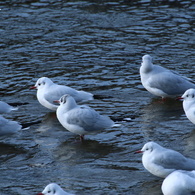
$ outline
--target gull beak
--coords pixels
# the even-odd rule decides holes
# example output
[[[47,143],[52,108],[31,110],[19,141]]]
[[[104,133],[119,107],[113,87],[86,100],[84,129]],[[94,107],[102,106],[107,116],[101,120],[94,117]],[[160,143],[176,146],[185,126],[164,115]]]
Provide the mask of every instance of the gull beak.
[[[36,89],[37,87],[36,86],[32,86],[32,87],[29,88],[31,89]]]
[[[184,98],[181,96],[182,97],[177,97],[176,100],[183,101]]]
[[[143,153],[143,151],[139,150],[137,151],[135,151],[134,154],[141,153]]]
[[[60,101],[59,100],[55,100],[52,102],[60,104]]]
[[[35,195],[45,195],[42,193],[38,193]]]

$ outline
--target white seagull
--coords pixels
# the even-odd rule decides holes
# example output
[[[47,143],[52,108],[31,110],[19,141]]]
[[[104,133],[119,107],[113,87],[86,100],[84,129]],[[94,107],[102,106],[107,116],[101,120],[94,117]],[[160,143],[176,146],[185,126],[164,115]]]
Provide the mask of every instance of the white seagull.
[[[62,125],[64,127],[71,132],[80,135],[81,140],[83,140],[85,134],[93,134],[105,129],[113,126],[115,124],[114,123],[109,117],[101,115],[93,109],[85,105],[77,105],[77,104],[72,96],[68,95],[63,95],[58,102],[60,105],[57,109],[57,110],[56,114],[59,121]]]
[[[53,100],[57,100],[61,97],[66,94],[70,94],[75,100],[77,102],[81,102],[89,100],[93,100],[93,94],[83,91],[78,91],[70,87],[62,85],[55,84],[52,80],[46,77],[41,77],[43,78],[39,78],[36,83],[35,86],[31,87],[31,89],[37,89],[37,98],[40,104],[49,109],[56,112],[58,105],[54,104]]]
[[[195,88],[195,84],[191,83],[188,78],[182,76],[161,66],[153,65],[152,61],[152,57],[149,55],[144,55],[142,58],[142,63],[140,68],[140,72],[141,80],[142,84],[145,88],[147,90],[151,93],[156,96],[159,96],[163,98],[170,97],[177,97],[182,95],[187,89],[191,88]]]
[[[6,103],[7,102],[0,101],[0,114],[7,113],[8,113],[13,110],[18,110],[18,108],[17,107],[13,107]]]
[[[187,158],[180,153],[176,151],[169,149],[167,149],[154,142],[149,142],[145,144],[141,150],[136,152],[137,153],[143,153],[142,160],[143,165],[145,168],[147,170],[154,175],[160,177],[164,178],[170,174],[172,172],[176,170],[189,170],[187,171],[195,170],[195,160],[193,159]]]
[[[163,194],[164,195],[195,195],[195,170],[193,171],[186,171],[178,170],[176,171],[175,171],[166,177],[163,182],[161,187]]]
[[[7,119],[3,118],[5,117],[0,116],[0,136],[9,135],[9,134],[13,134],[20,130],[22,127],[19,123],[15,121],[11,121]]]
[[[55,183],[51,183],[49,184],[48,184],[42,192],[43,193],[39,193],[36,195],[73,195],[73,194],[66,192],[57,184]]]
[[[194,124],[195,124],[195,89],[189,89],[182,95],[181,99],[183,99],[183,108],[186,115],[189,120]]]

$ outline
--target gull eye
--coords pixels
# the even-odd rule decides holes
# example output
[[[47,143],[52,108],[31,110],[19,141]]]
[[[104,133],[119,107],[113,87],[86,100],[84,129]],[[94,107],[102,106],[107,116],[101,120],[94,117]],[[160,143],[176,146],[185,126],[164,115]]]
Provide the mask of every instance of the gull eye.
[[[42,83],[38,83],[39,87],[41,84]]]
[[[153,150],[153,148],[146,148],[146,151],[148,151],[152,152]]]
[[[189,95],[186,95],[187,98]]]
[[[193,93],[192,98],[194,98],[194,94]]]
[[[65,101],[65,100],[64,96],[60,98],[60,103],[64,103]]]
[[[51,193],[51,190],[49,190],[48,193]]]

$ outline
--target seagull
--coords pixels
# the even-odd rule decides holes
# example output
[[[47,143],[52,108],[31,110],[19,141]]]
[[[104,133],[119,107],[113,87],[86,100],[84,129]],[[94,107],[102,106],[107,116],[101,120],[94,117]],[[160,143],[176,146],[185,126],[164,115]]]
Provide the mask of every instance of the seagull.
[[[194,124],[195,124],[195,89],[188,89],[181,97],[180,99],[183,99],[183,108],[186,115],[189,120]]]
[[[181,96],[187,89],[191,88],[195,88],[195,84],[191,83],[189,78],[184,77],[178,74],[163,67],[155,65],[153,65],[152,61],[152,57],[149,55],[144,55],[142,58],[142,63],[140,68],[140,72],[141,80],[142,84],[145,88],[147,90],[151,93],[156,96],[159,96],[163,98],[169,97],[171,98]]]
[[[8,113],[13,110],[18,110],[18,108],[17,107],[13,107],[6,103],[7,102],[0,101],[0,114],[7,113]]]
[[[42,77],[38,79],[35,85],[29,89],[37,89],[37,98],[40,104],[49,109],[56,112],[58,105],[54,104],[54,102],[53,101],[57,99],[57,100],[62,96],[66,94],[70,94],[74,98],[77,103],[89,100],[93,100],[93,94],[83,91],[78,91],[70,87],[62,85],[55,84],[52,80],[46,77]]]
[[[186,171],[178,170],[173,172],[165,178],[162,184],[161,189],[163,193],[163,195],[190,195],[194,194],[195,195],[195,170],[193,171]]]
[[[80,135],[81,140],[83,140],[85,134],[92,134],[110,127],[114,126],[114,123],[109,117],[101,115],[93,109],[85,105],[78,105],[73,97],[67,94],[63,96],[56,102],[60,103],[60,105],[57,109],[57,110],[56,114],[59,121],[62,125],[64,127],[71,132]]]
[[[18,125],[18,122],[14,121],[10,121],[10,120],[3,118],[5,117],[0,116],[0,136],[9,135],[9,134],[13,134],[20,130],[22,127],[19,123]]]
[[[39,193],[36,195],[73,195],[73,194],[66,192],[57,184],[55,183],[51,183],[49,184],[48,184],[42,192],[43,193]]]
[[[147,170],[154,175],[159,177],[164,178],[170,174],[172,172],[176,170],[189,170],[187,171],[195,170],[195,160],[193,159],[187,158],[180,153],[176,151],[169,149],[167,149],[154,142],[149,142],[145,144],[141,150],[136,152],[137,153],[143,153],[142,160],[143,165],[145,168]]]

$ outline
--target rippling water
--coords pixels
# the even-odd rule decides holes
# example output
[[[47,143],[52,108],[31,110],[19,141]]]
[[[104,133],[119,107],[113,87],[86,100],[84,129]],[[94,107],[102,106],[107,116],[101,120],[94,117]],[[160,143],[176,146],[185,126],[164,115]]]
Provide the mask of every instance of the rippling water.
[[[0,2],[0,30],[1,36],[0,91],[1,99],[9,103],[14,102],[28,102],[29,104],[20,106],[19,110],[5,115],[5,117],[24,123],[43,121],[32,126],[27,130],[22,130],[16,135],[1,138],[0,145],[0,169],[1,173],[0,182],[0,194],[18,195],[33,194],[41,191],[49,182],[56,182],[68,191],[78,194],[103,194],[160,195],[162,179],[153,176],[143,168],[140,155],[135,155],[134,152],[142,147],[144,143],[150,140],[156,141],[164,146],[177,150],[190,157],[195,158],[194,125],[188,121],[184,114],[181,102],[170,101],[162,103],[143,88],[140,81],[139,70],[142,56],[147,53],[153,57],[155,63],[176,71],[193,79],[195,75],[193,64],[195,60],[194,53],[194,22],[195,5],[190,1],[160,1],[145,0],[129,1],[97,1],[29,0],[12,0]],[[47,76],[57,83],[88,91],[96,94],[114,97],[101,100],[95,100],[87,103],[93,108],[116,119],[131,117],[131,121],[120,121],[122,127],[115,127],[96,135],[86,136],[87,140],[83,143],[75,141],[77,136],[65,130],[57,120],[55,114],[40,105],[36,98],[36,91],[29,90],[29,87],[34,85],[37,79],[43,76]]]

